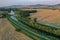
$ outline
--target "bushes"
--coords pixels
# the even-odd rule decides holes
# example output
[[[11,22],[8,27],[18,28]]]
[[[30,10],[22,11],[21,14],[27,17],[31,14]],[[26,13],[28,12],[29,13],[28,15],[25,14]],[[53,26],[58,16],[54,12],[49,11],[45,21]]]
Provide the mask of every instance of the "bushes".
[[[21,10],[19,14],[21,17],[26,17],[30,16],[30,13],[36,13],[38,11],[34,10],[30,10],[32,11],[24,10],[26,11],[22,10]]]
[[[19,32],[20,31],[22,30],[19,28],[14,29]]]
[[[60,35],[60,29],[59,29],[49,26],[43,24],[39,24],[30,20],[28,23],[28,20],[27,20],[22,17],[23,18],[19,18],[19,19],[32,27],[45,31],[51,33],[58,35]]]

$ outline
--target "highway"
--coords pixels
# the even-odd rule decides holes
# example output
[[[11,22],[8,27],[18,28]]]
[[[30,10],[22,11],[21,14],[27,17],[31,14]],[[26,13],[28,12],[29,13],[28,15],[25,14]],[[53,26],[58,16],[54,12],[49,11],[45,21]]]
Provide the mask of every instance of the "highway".
[[[34,39],[36,39],[36,40],[38,39],[39,40],[39,39],[44,39],[44,40],[47,40],[47,39],[49,40],[49,39],[42,36],[42,37],[39,35],[35,33],[32,30],[27,29],[27,27],[25,27],[26,25],[23,25],[22,23],[19,22],[18,21],[16,22],[15,20],[15,26],[17,24],[18,27],[23,29],[23,30],[25,30],[25,32],[27,32],[33,35],[32,36],[36,37]],[[20,27],[19,26],[20,25]],[[18,23],[17,22],[18,22]]]
[[[57,31],[60,31],[60,28],[55,28],[54,26],[49,26],[49,25],[46,25],[40,22],[40,23],[39,22],[35,22],[35,23],[32,20],[30,20],[28,18],[23,18],[23,17],[21,18],[21,17],[16,17],[19,21],[22,21],[24,23],[29,25],[31,24],[32,27],[36,28],[36,29],[41,29],[43,31],[45,30],[47,32],[48,31],[48,33],[50,33],[51,35],[55,35],[56,34],[56,35],[60,35],[60,32],[57,33]],[[37,25],[34,27],[34,24]],[[41,28],[43,28],[43,30]],[[56,30],[56,32],[54,30]],[[34,23],[34,24],[33,24]],[[48,30],[49,30],[49,31]],[[50,32],[51,31],[51,32]],[[57,37],[57,36],[56,37]]]
[[[36,35],[37,36],[39,37],[37,38],[42,38],[46,40],[56,40],[54,37],[49,37],[51,36],[47,37],[45,34],[45,36],[37,33],[36,30],[33,29],[26,25],[25,25],[19,21],[13,16],[11,18],[13,22],[14,19],[15,25],[16,23],[18,27],[20,24],[20,27],[32,34]],[[22,26],[24,27],[21,27]],[[53,38],[54,39],[52,39],[52,38]]]

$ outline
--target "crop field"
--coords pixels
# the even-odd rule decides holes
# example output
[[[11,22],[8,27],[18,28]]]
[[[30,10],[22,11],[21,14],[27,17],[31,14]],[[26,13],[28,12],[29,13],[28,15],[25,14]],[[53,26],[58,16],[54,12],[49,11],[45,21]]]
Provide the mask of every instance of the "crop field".
[[[6,18],[1,18],[0,21],[0,40],[32,40],[32,39],[23,34],[23,33],[15,31],[15,29]]]
[[[45,24],[53,25],[59,27],[60,25],[60,10],[56,10],[46,9],[34,9],[37,10],[37,13],[35,13],[29,17],[32,18],[30,19],[37,18],[37,21],[40,22],[41,22]],[[30,8],[30,10],[31,10],[31,9]]]

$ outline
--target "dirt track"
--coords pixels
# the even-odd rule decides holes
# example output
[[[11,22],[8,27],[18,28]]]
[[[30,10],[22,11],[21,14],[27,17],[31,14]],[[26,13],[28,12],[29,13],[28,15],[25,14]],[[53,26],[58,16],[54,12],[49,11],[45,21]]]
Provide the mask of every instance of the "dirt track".
[[[25,35],[19,32],[16,32],[14,27],[11,25],[7,19],[3,18],[4,19],[0,19],[0,40],[32,40],[32,39]]]

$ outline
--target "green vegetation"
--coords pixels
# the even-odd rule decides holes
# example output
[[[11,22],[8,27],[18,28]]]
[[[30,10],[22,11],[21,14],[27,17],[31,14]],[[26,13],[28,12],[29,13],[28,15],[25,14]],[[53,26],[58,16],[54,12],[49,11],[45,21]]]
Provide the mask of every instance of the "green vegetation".
[[[21,10],[19,14],[21,17],[26,17],[30,16],[30,13],[34,13],[38,11],[34,10],[28,11],[26,10]]]
[[[38,38],[38,40],[42,39],[40,40],[45,40],[45,39],[41,37],[41,38],[37,36],[31,32],[30,33],[30,29],[29,31],[28,29],[23,26],[25,25],[22,25],[16,22],[17,21],[12,21],[12,19],[9,19],[12,24],[12,26],[13,24],[15,28],[20,30],[17,31],[20,31],[25,34],[32,38],[32,39],[37,40]],[[17,26],[18,26],[18,27],[17,28]]]
[[[17,17],[18,19],[19,20],[31,26],[44,31],[52,33],[58,35],[60,35],[60,31],[59,33],[60,30],[60,29],[59,29],[49,26],[43,24],[39,24],[32,21],[31,20],[19,17]]]
[[[24,25],[19,23],[20,22],[17,22],[14,20],[10,18],[7,19],[11,20],[9,21],[13,23],[12,24],[16,29],[20,29],[17,31],[20,31],[24,33],[30,37],[35,40],[50,40],[48,39],[52,40],[59,40],[57,39],[56,38],[51,36],[45,35],[45,33],[40,32],[38,37],[37,34],[38,36],[38,32],[36,32],[36,30],[29,27],[25,26]],[[35,30],[35,31],[34,32],[34,30]],[[40,36],[40,37],[39,38],[39,36]],[[52,39],[52,38],[53,38],[54,39]]]
[[[0,11],[9,11],[13,10],[14,11],[18,11],[20,9],[16,8],[0,8]]]
[[[60,35],[60,29],[58,28],[57,28],[50,26],[42,24],[40,24],[36,22],[36,17],[33,21],[29,19],[28,20],[28,16],[27,18],[23,17],[20,16],[22,15],[18,16],[17,14],[17,19],[31,26],[44,31],[57,35]],[[23,14],[24,16],[24,13]]]
[[[35,11],[24,11],[24,10],[20,10],[16,17],[20,22],[24,23],[30,26],[30,27],[33,27],[43,31],[42,30],[51,34],[54,34],[54,35],[59,36],[60,35],[60,29],[59,28],[55,28],[56,27],[48,26],[48,25],[40,24],[36,22],[37,19],[36,18],[32,20],[30,20],[30,18],[28,18],[30,16],[30,13],[35,13],[36,12],[36,10]],[[25,27],[16,22],[15,23],[13,23],[13,26],[14,24],[17,25],[16,27],[17,27],[16,31],[24,31],[25,34],[29,35],[29,33],[26,32],[27,30],[24,29],[24,30],[22,30],[23,28],[20,29],[20,26],[22,27]],[[32,29],[26,27],[26,29],[28,29],[32,31],[33,30],[33,32],[36,32],[36,30]],[[43,34],[44,35],[42,32],[40,35]],[[39,34],[38,31],[37,34]],[[51,37],[51,40],[53,37]],[[33,37],[32,35],[30,35],[31,36]],[[17,24],[15,24],[15,23],[17,23]],[[20,25],[19,27],[18,25]],[[50,36],[49,37],[50,38]],[[55,9],[54,9],[55,10]],[[18,27],[17,27],[18,26]],[[25,31],[24,30],[25,30]],[[45,35],[46,36],[46,35]],[[35,37],[34,38],[35,38]],[[54,39],[55,39],[55,38]]]

